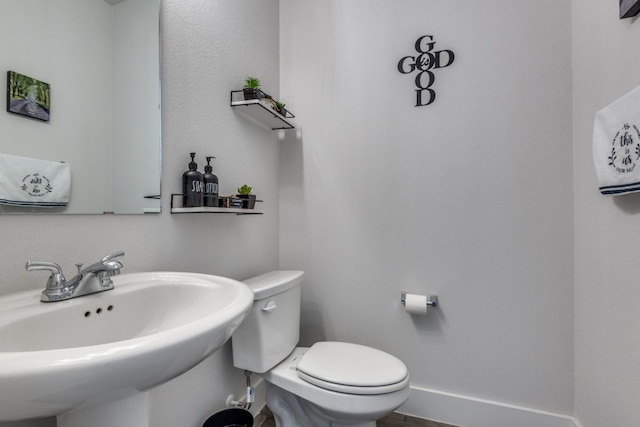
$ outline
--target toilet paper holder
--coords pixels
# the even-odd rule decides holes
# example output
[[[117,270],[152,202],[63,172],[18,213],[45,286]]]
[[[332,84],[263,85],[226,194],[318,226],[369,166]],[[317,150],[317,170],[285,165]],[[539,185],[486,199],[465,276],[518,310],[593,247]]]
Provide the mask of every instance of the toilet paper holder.
[[[428,306],[438,307],[439,301],[438,296],[434,294],[430,294],[427,299],[426,304]],[[401,291],[401,302],[404,306],[406,303],[406,296],[408,292],[406,291]]]

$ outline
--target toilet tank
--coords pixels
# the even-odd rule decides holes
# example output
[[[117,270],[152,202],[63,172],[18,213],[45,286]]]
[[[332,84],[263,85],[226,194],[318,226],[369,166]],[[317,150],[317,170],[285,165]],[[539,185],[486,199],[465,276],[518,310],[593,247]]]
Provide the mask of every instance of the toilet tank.
[[[264,373],[286,358],[296,346],[299,340],[301,284],[303,275],[303,271],[274,271],[243,281],[254,291],[254,303],[247,317],[236,330],[232,336],[233,362],[235,367],[257,373]]]

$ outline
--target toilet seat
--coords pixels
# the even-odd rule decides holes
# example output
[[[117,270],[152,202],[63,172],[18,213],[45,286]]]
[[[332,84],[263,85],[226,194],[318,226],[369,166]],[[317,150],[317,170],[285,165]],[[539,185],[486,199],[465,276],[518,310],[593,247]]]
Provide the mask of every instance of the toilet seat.
[[[356,344],[341,342],[318,342],[310,347],[298,362],[297,371],[299,378],[321,388],[337,392],[361,395],[367,395],[391,393],[405,388],[408,384],[408,371],[404,363],[392,355],[376,349]]]
[[[407,375],[405,386],[395,392],[379,394],[347,394],[330,390],[316,386],[300,378],[296,367],[300,360],[309,349],[304,347],[296,347],[289,356],[278,365],[270,370],[260,375],[265,381],[267,386],[267,403],[272,411],[284,404],[289,414],[300,410],[305,413],[319,413],[334,420],[348,420],[339,425],[352,425],[354,421],[360,420],[364,421],[376,420],[388,414],[403,404],[410,395],[410,387]],[[326,427],[328,423],[315,424],[308,422],[299,422],[282,426]],[[314,408],[309,411],[307,403]],[[370,427],[374,424],[363,424]],[[283,395],[289,396],[284,400]],[[356,423],[358,427],[364,426]]]

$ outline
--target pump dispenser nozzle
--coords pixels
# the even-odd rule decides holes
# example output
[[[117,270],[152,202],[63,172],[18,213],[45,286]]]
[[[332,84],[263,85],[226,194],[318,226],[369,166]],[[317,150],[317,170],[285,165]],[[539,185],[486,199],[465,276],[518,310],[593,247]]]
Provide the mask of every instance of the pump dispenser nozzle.
[[[207,158],[206,156],[207,164],[205,167],[205,172],[210,173],[212,172],[212,167],[210,164],[211,160],[216,158],[212,156],[208,156]]]

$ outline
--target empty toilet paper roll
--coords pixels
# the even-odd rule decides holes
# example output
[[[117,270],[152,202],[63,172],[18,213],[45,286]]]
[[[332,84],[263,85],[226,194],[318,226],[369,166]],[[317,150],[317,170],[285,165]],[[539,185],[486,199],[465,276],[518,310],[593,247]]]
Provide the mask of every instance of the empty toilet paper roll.
[[[426,315],[428,306],[427,303],[427,296],[423,295],[411,294],[406,294],[405,299],[405,311],[408,313],[418,315]]]

